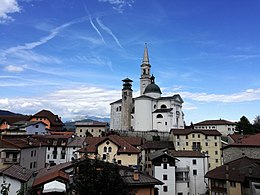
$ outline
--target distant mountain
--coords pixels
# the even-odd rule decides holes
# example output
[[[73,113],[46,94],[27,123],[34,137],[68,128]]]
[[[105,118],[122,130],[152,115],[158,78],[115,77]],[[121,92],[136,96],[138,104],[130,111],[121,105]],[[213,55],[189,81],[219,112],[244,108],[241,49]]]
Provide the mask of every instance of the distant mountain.
[[[11,112],[6,110],[0,110],[0,116],[15,116],[19,115],[20,116],[21,115],[22,117],[22,114],[16,113]]]

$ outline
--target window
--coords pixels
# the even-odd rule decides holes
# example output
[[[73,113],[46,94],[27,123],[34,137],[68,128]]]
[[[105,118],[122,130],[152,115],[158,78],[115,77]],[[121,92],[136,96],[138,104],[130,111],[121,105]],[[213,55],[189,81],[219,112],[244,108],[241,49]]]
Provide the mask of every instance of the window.
[[[106,160],[106,154],[103,154],[103,155],[102,159],[105,160]]]
[[[34,168],[33,167],[33,163],[31,161],[30,165],[30,169]]]
[[[51,158],[50,157],[49,153],[47,156],[47,159]]]
[[[192,161],[193,165],[196,165],[196,159],[193,159]]]
[[[196,135],[192,134],[192,138],[196,137],[194,136]]]
[[[167,107],[164,103],[163,105],[162,103],[161,108],[167,108]]]
[[[208,143],[206,141],[205,146],[208,146]]]
[[[236,187],[236,182],[234,182],[230,181],[230,186],[232,187]]]
[[[178,147],[180,144],[180,142],[177,142]]]
[[[195,168],[193,171],[193,175],[197,175],[197,170]]]
[[[167,180],[167,175],[163,175],[163,180]]]
[[[131,154],[128,154],[128,156],[131,156]]]
[[[215,146],[217,146],[217,142],[215,142]]]
[[[36,156],[36,149],[34,152],[34,156]]]
[[[167,186],[163,186],[163,190],[164,192],[168,192],[168,187]]]
[[[179,136],[179,135],[177,135],[177,139],[181,138]]]
[[[205,139],[208,139],[208,136],[206,134]]]
[[[103,150],[105,152],[107,152],[107,147],[105,146]]]
[[[65,154],[61,154],[61,159],[65,159]]]
[[[82,132],[82,129],[80,129],[80,132]]]
[[[36,162],[34,162],[33,165],[34,168],[36,168]]]
[[[160,114],[159,114],[155,117],[158,118],[162,118],[164,117]]]
[[[118,160],[117,162],[120,166],[121,164],[121,160]]]
[[[31,157],[33,157],[33,151],[31,151]]]
[[[183,195],[183,193],[182,192],[178,192],[178,194],[176,195]]]
[[[167,157],[163,157],[162,160],[162,162],[168,162],[168,161]]]
[[[167,164],[165,162],[163,165],[163,169],[167,169]]]
[[[95,131],[93,130],[92,128],[91,132]]]
[[[165,122],[165,125],[167,125],[167,122]]]
[[[112,148],[110,146],[108,149],[108,152],[112,152]]]
[[[217,136],[214,136],[215,141],[217,138]]]
[[[186,142],[186,146],[188,146],[188,142]]]
[[[53,156],[53,159],[57,159],[57,155],[55,153]]]
[[[219,154],[218,153],[218,151],[215,151],[215,155]]]
[[[198,134],[198,138],[200,138],[200,134]]]
[[[215,162],[218,163],[218,159],[215,159]]]
[[[188,135],[186,135],[186,139],[188,139]]]
[[[39,125],[35,125],[35,128],[39,128]]]

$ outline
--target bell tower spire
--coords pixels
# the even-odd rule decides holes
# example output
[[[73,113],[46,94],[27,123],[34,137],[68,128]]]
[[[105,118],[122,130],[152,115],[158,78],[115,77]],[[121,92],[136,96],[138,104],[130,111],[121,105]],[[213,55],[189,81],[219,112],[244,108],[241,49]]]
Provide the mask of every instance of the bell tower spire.
[[[149,85],[151,83],[150,76],[150,72],[151,66],[149,62],[149,58],[147,44],[146,42],[145,45],[143,59],[141,66],[141,70],[140,87],[140,95],[143,95],[145,89],[147,85]]]

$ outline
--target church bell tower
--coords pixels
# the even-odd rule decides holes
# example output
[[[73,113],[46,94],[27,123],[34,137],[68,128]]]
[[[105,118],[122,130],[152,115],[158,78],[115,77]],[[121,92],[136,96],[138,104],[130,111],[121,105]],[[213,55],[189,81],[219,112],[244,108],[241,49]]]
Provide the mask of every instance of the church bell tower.
[[[144,93],[145,88],[151,83],[150,76],[150,72],[151,66],[149,62],[149,58],[148,53],[147,44],[145,44],[143,59],[141,66],[141,70],[140,87],[140,95],[143,95]]]

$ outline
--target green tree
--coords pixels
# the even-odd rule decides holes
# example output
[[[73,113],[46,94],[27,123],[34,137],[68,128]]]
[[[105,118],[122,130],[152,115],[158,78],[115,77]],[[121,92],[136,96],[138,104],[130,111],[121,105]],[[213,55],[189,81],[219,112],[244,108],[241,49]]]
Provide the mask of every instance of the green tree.
[[[257,116],[256,116],[253,123],[253,127],[255,132],[260,132],[260,115],[259,115]]]
[[[117,195],[126,195],[130,194],[126,184],[123,181],[119,173],[118,165],[110,163],[97,160],[84,159],[76,163],[75,168],[76,172],[74,176],[72,188],[75,191],[79,193],[79,195],[112,195],[110,194]]]
[[[254,128],[253,128],[251,123],[249,121],[245,116],[242,116],[236,126],[236,130],[239,131],[240,135],[241,133],[246,134],[253,134],[254,132]]]

